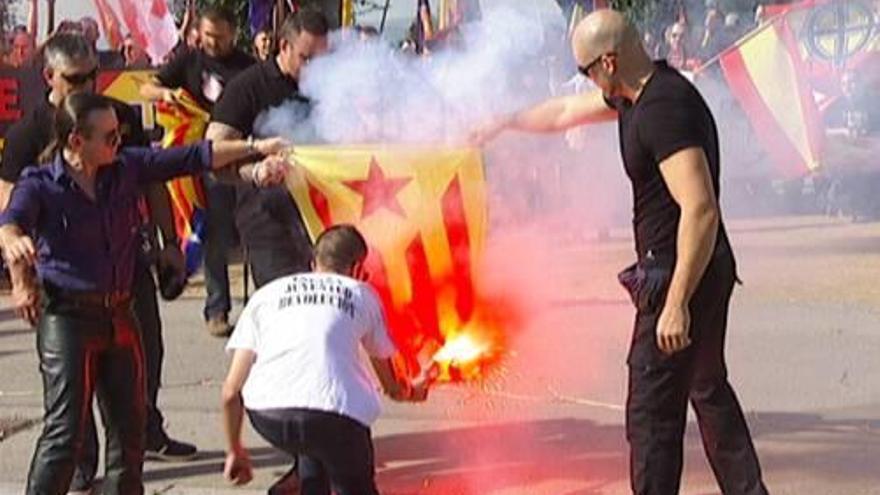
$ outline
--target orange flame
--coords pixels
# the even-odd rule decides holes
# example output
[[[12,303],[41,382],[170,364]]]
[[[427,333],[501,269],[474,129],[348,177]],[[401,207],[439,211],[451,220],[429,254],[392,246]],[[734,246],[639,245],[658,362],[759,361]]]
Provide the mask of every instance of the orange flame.
[[[505,322],[497,317],[498,312],[485,301],[480,301],[470,321],[463,325],[443,326],[444,343],[432,353],[431,360],[435,369],[432,375],[433,381],[446,383],[459,382],[474,382],[486,379],[495,366],[503,357],[506,351]]]

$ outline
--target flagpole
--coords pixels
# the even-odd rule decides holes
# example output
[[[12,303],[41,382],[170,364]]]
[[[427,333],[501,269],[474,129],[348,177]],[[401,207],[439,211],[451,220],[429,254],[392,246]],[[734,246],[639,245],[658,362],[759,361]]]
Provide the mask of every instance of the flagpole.
[[[272,24],[273,30],[273,39],[277,44],[278,35],[283,21],[285,5],[284,4],[284,0],[276,0],[274,9],[273,10]]]
[[[380,26],[380,34],[384,32],[384,28],[386,24],[387,16],[390,5],[390,0],[386,0],[384,7],[381,21]]]
[[[52,35],[55,29],[55,0],[47,0],[47,37]],[[35,39],[36,37],[36,33],[34,33]]]

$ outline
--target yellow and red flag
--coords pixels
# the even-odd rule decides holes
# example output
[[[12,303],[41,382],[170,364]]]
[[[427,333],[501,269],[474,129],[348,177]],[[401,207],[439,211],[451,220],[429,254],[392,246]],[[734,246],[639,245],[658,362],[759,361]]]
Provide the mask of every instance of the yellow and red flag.
[[[497,355],[501,344],[497,328],[492,328],[491,309],[481,302],[475,283],[476,271],[485,240],[487,225],[486,194],[481,155],[478,150],[422,147],[297,147],[293,153],[294,171],[288,178],[288,186],[298,205],[308,231],[313,240],[327,227],[341,223],[354,224],[364,235],[371,249],[366,263],[370,281],[382,299],[393,338],[412,369],[428,354],[436,359],[437,351],[450,342],[467,342],[466,348],[446,349],[454,369],[443,369],[445,380],[477,378]]]
[[[790,177],[800,176],[819,167],[821,146],[823,141],[822,122],[800,57],[795,49],[796,43],[785,16],[780,16],[767,23],[719,57],[722,69],[731,91],[748,117],[759,139],[778,167],[781,173]]]
[[[207,203],[200,176],[186,176],[165,183],[171,197],[175,221],[175,227],[182,244],[181,248],[186,258],[187,275],[192,275],[201,265],[203,254],[202,248],[206,221],[206,211]],[[201,108],[195,100],[183,89],[176,91],[177,103],[170,103],[162,101],[156,103],[157,121],[165,130],[161,146],[168,147],[190,144],[202,139],[211,115]]]

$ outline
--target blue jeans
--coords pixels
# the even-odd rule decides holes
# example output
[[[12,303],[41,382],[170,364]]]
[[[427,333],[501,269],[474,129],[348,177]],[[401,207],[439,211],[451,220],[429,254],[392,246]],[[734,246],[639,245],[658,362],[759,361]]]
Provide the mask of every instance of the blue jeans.
[[[330,495],[330,486],[337,495],[379,495],[374,479],[374,455],[370,429],[355,420],[336,413],[298,408],[247,411],[254,429],[272,445],[298,458],[298,472],[302,495]]]
[[[236,235],[234,215],[236,204],[235,186],[221,183],[206,174],[204,178],[205,193],[208,201],[206,230],[204,244],[204,260],[205,280],[207,295],[204,308],[204,315],[205,319],[227,316],[231,309],[231,298],[228,271],[228,253],[234,244]]]

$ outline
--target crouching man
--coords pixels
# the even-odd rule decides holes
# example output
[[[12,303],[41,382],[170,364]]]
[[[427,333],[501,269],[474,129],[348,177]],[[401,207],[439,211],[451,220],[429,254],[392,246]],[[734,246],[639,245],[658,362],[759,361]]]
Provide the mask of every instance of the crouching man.
[[[391,361],[396,349],[389,336],[380,302],[372,288],[363,282],[367,276],[362,266],[367,254],[367,245],[361,234],[351,225],[337,225],[327,230],[317,239],[314,249],[313,272],[282,277],[259,289],[245,308],[227,345],[227,350],[233,353],[232,361],[223,389],[223,407],[228,446],[224,474],[234,484],[246,484],[252,476],[250,459],[240,440],[245,410],[255,430],[272,445],[299,459],[298,474],[303,495],[327,494],[326,479],[337,495],[378,495],[374,479],[373,446],[369,427],[380,414],[380,399],[373,381],[359,354],[361,345],[371,357],[372,366],[385,393],[393,399],[401,401],[423,400],[426,396],[426,385],[414,385],[395,374]]]

